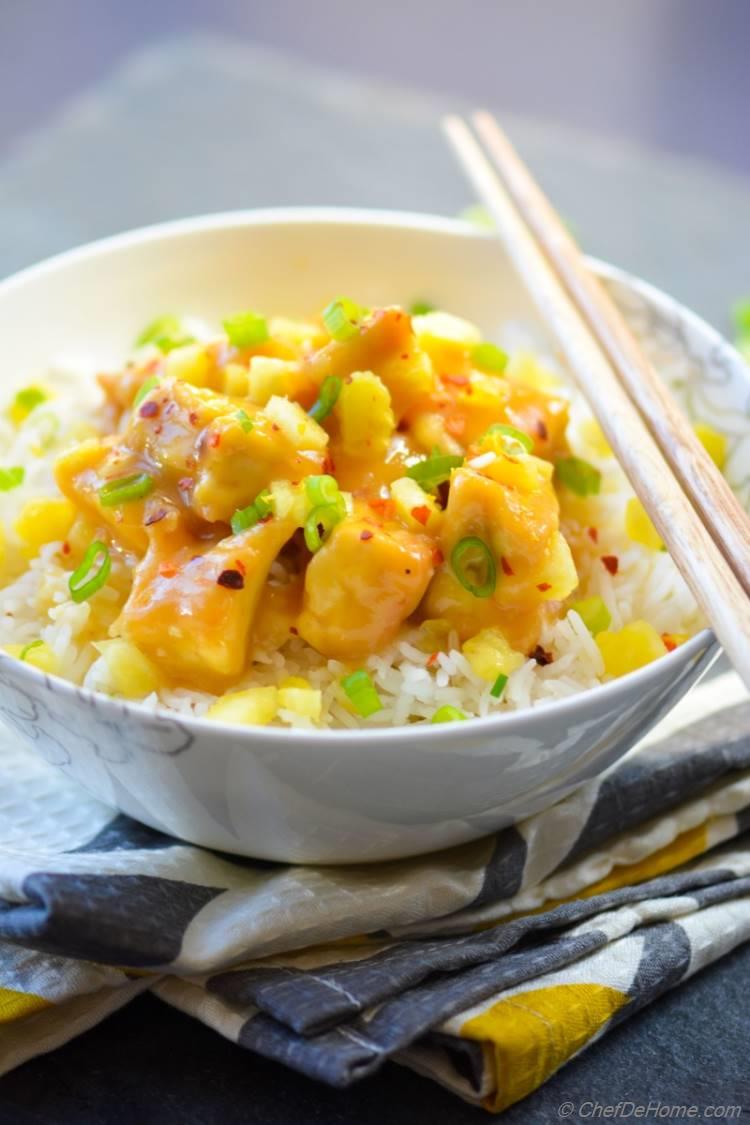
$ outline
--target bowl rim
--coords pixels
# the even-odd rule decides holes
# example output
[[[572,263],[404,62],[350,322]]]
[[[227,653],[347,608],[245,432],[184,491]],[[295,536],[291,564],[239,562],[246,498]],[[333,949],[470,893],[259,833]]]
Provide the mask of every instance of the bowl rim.
[[[105,254],[148,243],[218,230],[259,226],[375,226],[416,230],[463,239],[490,240],[494,234],[462,219],[411,211],[325,206],[302,206],[237,210],[184,217],[126,230],[64,251],[14,273],[0,281],[0,301],[11,292],[43,277]],[[120,716],[153,722],[175,722],[188,727],[196,723],[199,733],[211,731],[231,737],[243,736],[250,741],[258,737],[275,742],[322,742],[332,739],[339,744],[383,743],[398,738],[443,745],[456,741],[456,723],[432,724],[428,722],[380,727],[311,729],[228,723],[176,711],[154,710],[140,702],[115,698],[35,668],[0,650],[0,669],[12,669],[13,675],[33,685],[43,683],[52,692],[61,691],[95,707],[115,710]],[[469,718],[459,729],[475,735],[518,735],[524,727],[542,715],[563,720],[593,696],[601,704],[617,705],[621,696],[627,696],[657,677],[656,670],[671,667],[674,676],[680,667],[697,660],[702,652],[719,646],[711,629],[705,627],[682,645],[653,662],[622,677],[563,698],[509,712]],[[642,294],[651,303],[672,311],[718,348],[740,359],[734,348],[698,314],[657,287],[616,266],[594,257],[586,256],[596,273],[607,279],[617,281]]]

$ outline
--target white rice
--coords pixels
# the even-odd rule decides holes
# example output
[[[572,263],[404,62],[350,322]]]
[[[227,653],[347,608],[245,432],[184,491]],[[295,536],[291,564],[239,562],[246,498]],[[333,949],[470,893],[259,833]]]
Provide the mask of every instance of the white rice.
[[[491,684],[474,674],[454,635],[448,649],[432,659],[417,645],[420,631],[412,626],[390,647],[365,661],[384,708],[366,721],[354,716],[342,700],[340,681],[352,668],[320,656],[299,638],[292,638],[280,652],[258,653],[244,680],[231,690],[278,683],[287,676],[303,676],[323,694],[322,726],[349,728],[383,726],[430,720],[438,706],[453,705],[470,717],[544,704],[590,688],[604,681],[604,671],[599,649],[578,614],[572,611],[544,631],[540,643],[555,659],[544,667],[531,658],[511,675],[501,701],[490,696]],[[80,439],[82,423],[97,425],[98,392],[91,391],[88,412],[81,410],[80,380],[63,372],[51,372],[44,384],[55,391],[53,400],[34,411],[19,429],[0,415],[0,466],[24,465],[27,472],[22,486],[0,495],[0,520],[5,540],[0,607],[0,646],[24,645],[41,638],[55,651],[67,679],[94,689],[107,690],[107,666],[91,642],[106,639],[124,597],[109,584],[86,603],[76,604],[69,598],[67,569],[60,542],[47,544],[29,564],[22,559],[13,525],[22,506],[31,498],[57,494],[51,470],[59,453]],[[577,559],[581,584],[576,598],[600,594],[610,610],[614,630],[637,618],[651,622],[659,633],[693,634],[703,622],[684,582],[666,553],[648,550],[629,540],[624,533],[624,507],[633,493],[614,459],[597,459],[578,437],[581,424],[589,415],[584,403],[573,394],[569,438],[572,450],[597,465],[603,476],[601,493],[590,501],[589,525],[598,528],[596,545],[578,528],[567,529],[580,547]],[[146,707],[202,716],[217,697],[187,689],[164,690],[145,699]],[[293,712],[281,710],[276,722],[304,729],[315,724]],[[618,556],[618,573],[613,577],[601,563],[601,555]],[[125,563],[115,560],[113,570],[119,567],[124,580]],[[271,577],[280,577],[284,568],[277,567]],[[544,356],[545,367],[555,364]]]

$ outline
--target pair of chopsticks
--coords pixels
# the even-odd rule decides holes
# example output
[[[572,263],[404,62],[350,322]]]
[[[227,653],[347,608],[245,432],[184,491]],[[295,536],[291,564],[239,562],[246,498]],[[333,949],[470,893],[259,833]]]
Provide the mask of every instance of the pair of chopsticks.
[[[493,116],[479,112],[472,117],[480,142],[461,117],[449,116],[443,126],[463,168],[494,219],[500,237],[539,312],[554,337],[615,454],[683,576],[745,684],[750,688],[750,521],[700,442],[665,384],[659,379],[618,310],[587,266],[581,252]]]

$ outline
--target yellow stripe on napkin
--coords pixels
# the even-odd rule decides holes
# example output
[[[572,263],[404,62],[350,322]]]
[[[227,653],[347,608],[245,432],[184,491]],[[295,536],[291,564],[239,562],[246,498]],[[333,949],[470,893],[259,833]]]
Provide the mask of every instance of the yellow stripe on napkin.
[[[468,1020],[461,1028],[460,1037],[481,1041],[490,1054],[495,1072],[494,1093],[483,1100],[484,1107],[492,1112],[500,1112],[537,1089],[565,1062],[585,1046],[629,999],[623,991],[600,984],[562,984],[524,992],[500,1001],[481,1014]]]

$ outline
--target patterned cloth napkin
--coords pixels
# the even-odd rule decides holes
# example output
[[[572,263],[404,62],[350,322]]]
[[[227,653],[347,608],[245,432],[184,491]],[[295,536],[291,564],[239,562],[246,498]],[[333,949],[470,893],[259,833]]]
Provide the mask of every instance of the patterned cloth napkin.
[[[114,812],[6,737],[0,744],[0,1073],[77,1036],[146,988],[243,1046],[334,1086],[346,1087],[392,1059],[431,1077],[468,1100],[498,1112],[531,1092],[586,1045],[750,936],[750,703],[731,674],[699,688],[682,708],[667,737],[639,748],[613,769],[553,807],[496,836],[437,854],[374,866],[313,868],[277,865],[208,852],[163,835]]]

